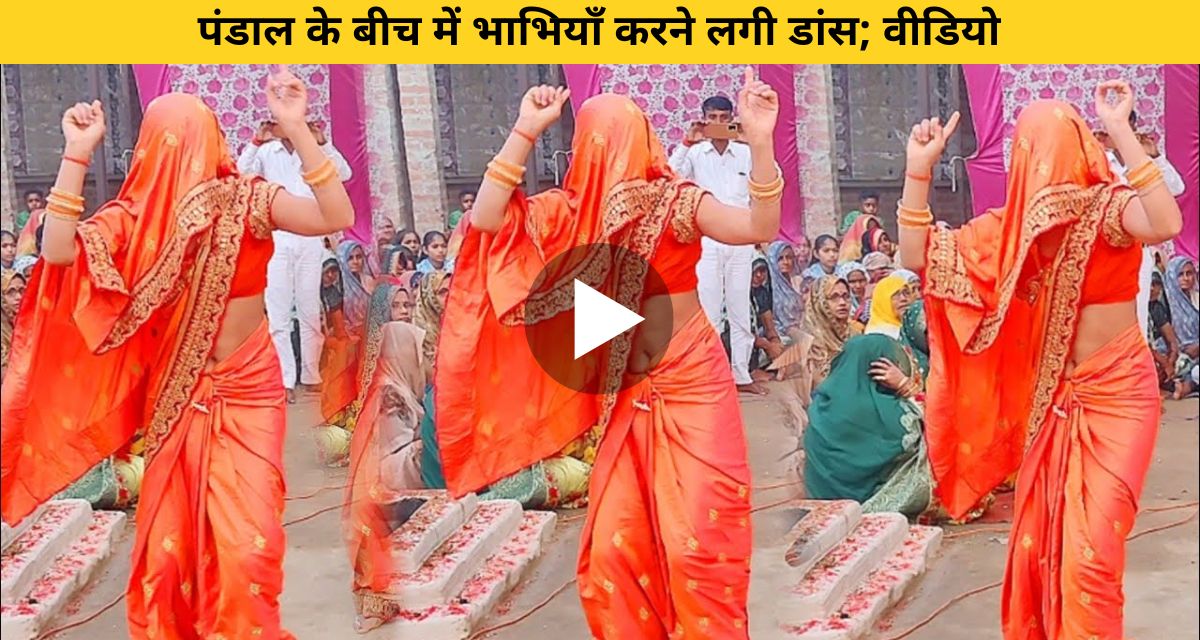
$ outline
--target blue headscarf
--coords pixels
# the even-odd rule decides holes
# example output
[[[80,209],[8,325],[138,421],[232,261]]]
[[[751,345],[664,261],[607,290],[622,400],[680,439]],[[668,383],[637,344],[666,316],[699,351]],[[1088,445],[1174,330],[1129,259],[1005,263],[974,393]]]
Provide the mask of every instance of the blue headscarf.
[[[790,328],[798,327],[803,317],[803,306],[801,296],[793,287],[789,277],[785,276],[779,269],[778,262],[784,250],[792,248],[790,244],[784,241],[774,241],[767,248],[767,264],[770,276],[773,306],[772,310],[777,332],[782,336],[787,335]]]
[[[1190,264],[1195,268],[1195,263],[1189,258],[1185,256],[1177,256],[1169,260],[1165,282],[1166,295],[1171,314],[1171,321],[1181,346],[1189,346],[1200,342],[1200,313],[1188,292],[1184,292],[1179,283],[1179,277],[1185,265]]]
[[[343,299],[342,304],[344,316],[348,326],[353,332],[362,326],[366,319],[370,295],[360,278],[352,273],[349,268],[349,258],[355,249],[363,250],[364,257],[363,276],[369,275],[368,268],[365,258],[366,253],[361,244],[353,240],[345,240],[338,245],[337,252],[338,263],[341,274]]]

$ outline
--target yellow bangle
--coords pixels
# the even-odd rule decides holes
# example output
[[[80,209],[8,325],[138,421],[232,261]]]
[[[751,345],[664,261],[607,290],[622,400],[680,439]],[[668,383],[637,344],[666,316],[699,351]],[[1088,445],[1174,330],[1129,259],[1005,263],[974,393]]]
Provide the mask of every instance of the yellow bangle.
[[[46,209],[49,216],[67,221],[76,222],[81,218],[83,210],[82,205],[77,208],[64,206],[56,200],[49,200]]]
[[[934,219],[931,209],[928,205],[922,210],[917,210],[906,207],[898,201],[897,204],[897,215],[898,225],[902,227],[913,228],[923,228],[928,226],[933,223]]]
[[[65,200],[56,195],[52,195],[47,198],[47,210],[56,210],[63,213],[74,214],[82,214],[84,210],[84,206],[81,202],[74,202]]]
[[[511,182],[514,187],[522,182],[524,175],[524,169],[512,164],[494,160],[487,164],[488,172],[502,178],[507,182]]]
[[[1147,161],[1135,168],[1129,171],[1126,176],[1126,179],[1131,185],[1135,182],[1146,179],[1151,174],[1158,168],[1152,159],[1147,159]]]
[[[1151,180],[1148,184],[1144,184],[1136,188],[1136,191],[1139,197],[1144,197],[1149,192],[1165,184],[1165,178],[1160,174],[1155,179]]]
[[[310,172],[304,173],[302,177],[306,184],[311,186],[315,186],[329,179],[336,171],[331,160],[327,157],[319,166]]]
[[[485,174],[485,179],[507,190],[515,190],[519,184],[510,179],[493,171],[487,171]]]
[[[526,170],[525,166],[515,164],[504,160],[498,157],[494,157],[488,166],[494,165],[507,171],[514,174],[523,175]]]
[[[84,205],[85,199],[80,195],[71,193],[53,186],[50,190],[50,196],[54,197],[71,204]]]
[[[1134,177],[1129,179],[1129,185],[1136,190],[1140,191],[1159,181],[1163,180],[1163,175],[1160,169],[1155,165],[1151,170],[1140,173]]]

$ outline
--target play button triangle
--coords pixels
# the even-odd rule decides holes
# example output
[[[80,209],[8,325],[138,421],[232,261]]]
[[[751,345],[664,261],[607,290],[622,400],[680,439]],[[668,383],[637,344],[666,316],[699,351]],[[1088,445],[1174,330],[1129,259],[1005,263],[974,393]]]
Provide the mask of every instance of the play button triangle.
[[[574,358],[578,359],[618,335],[642,322],[644,318],[611,299],[576,278],[574,282]]]

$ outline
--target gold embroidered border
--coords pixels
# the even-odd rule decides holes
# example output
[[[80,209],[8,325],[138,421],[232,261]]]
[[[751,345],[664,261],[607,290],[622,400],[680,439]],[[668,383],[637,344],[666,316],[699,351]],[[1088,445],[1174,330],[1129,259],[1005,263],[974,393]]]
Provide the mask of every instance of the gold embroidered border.
[[[176,423],[204,368],[220,328],[245,231],[252,187],[251,183],[232,178],[220,181],[220,194],[210,194],[202,201],[218,207],[203,213],[205,217],[213,220],[211,231],[205,235],[206,243],[202,243],[190,280],[191,290],[190,301],[180,325],[180,335],[170,356],[157,393],[150,396],[157,399],[145,431],[145,454],[148,465],[162,441]]]
[[[1082,220],[1089,212],[1098,210],[1096,205],[1105,185],[1098,185],[1084,190],[1074,185],[1055,185],[1042,190],[1032,198],[1023,220],[1014,268],[1008,273],[999,288],[996,308],[984,316],[978,328],[963,350],[968,354],[978,354],[992,345],[997,337],[1017,288],[1024,265],[1038,237],[1053,228]],[[1084,225],[1075,224],[1072,233],[1079,227]]]
[[[197,246],[196,237],[211,226],[213,217],[228,209],[234,194],[249,190],[247,185],[240,183],[236,176],[208,181],[196,186],[176,204],[176,229],[166,241],[162,252],[147,272],[133,287],[129,303],[106,338],[97,349],[97,353],[103,353],[123,344],[144,324],[149,317],[167,301],[174,299],[185,289],[186,283],[180,276],[189,258],[193,257]]]
[[[956,232],[949,229],[937,229],[930,231],[927,252],[926,295],[962,304],[979,309],[985,306],[967,277],[964,262],[958,250]]]
[[[674,212],[671,218],[671,224],[676,238],[680,243],[689,244],[698,240],[700,235],[696,217],[700,201],[705,193],[704,190],[694,185],[685,185],[680,191],[679,200],[674,208]]]
[[[646,213],[640,224],[634,226],[624,248],[638,257],[629,256],[618,265],[619,273],[618,287],[615,300],[630,310],[639,308],[650,263],[672,218],[671,214],[695,217],[696,211],[704,192],[694,185],[677,181],[668,183],[656,205]],[[603,394],[598,424],[606,429],[615,405],[622,378],[627,366],[632,344],[632,332],[625,332],[612,339],[607,368],[601,390]]]
[[[612,270],[613,251],[593,250],[556,283],[546,287],[540,287],[522,302],[500,318],[501,323],[510,326],[527,325],[546,320],[572,308],[573,302],[573,281],[577,279],[590,283],[599,282],[604,274]],[[614,187],[606,197],[602,206],[604,213],[601,235],[596,243],[624,246],[623,234],[632,222],[657,209],[666,194],[667,179],[663,178],[652,182],[638,180],[620,183]],[[532,234],[537,230],[529,225],[526,230]]]
[[[1135,194],[1133,190],[1127,187],[1117,187],[1106,192],[1106,196],[1102,200],[1100,207],[1102,211],[1102,230],[1109,245],[1118,248],[1126,248],[1133,244],[1134,238],[1125,230],[1123,220],[1124,210]]]
[[[97,288],[128,295],[128,291],[123,278],[114,265],[112,258],[112,250],[96,225],[84,223],[79,225],[77,229],[87,262],[91,281]]]
[[[271,205],[278,192],[282,187],[281,185],[260,180],[254,180],[250,205],[249,222],[252,233],[256,239],[263,240],[270,238],[272,232],[275,228],[270,213]]]
[[[1056,277],[1052,284],[1052,298],[1048,301],[1049,311],[1046,334],[1035,378],[1034,394],[1027,433],[1026,448],[1030,445],[1044,422],[1064,370],[1070,350],[1073,346],[1087,264],[1100,231],[1099,227],[1106,210],[1104,206],[1088,206],[1077,222],[1071,227],[1063,241],[1054,269]],[[1092,192],[1099,196],[1112,192],[1111,188],[1092,188]]]

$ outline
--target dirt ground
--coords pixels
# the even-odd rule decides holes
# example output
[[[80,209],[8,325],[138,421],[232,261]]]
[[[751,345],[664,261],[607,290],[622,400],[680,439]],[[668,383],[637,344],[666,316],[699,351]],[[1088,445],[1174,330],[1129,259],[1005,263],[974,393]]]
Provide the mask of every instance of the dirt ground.
[[[289,526],[283,613],[287,628],[302,640],[354,638],[349,568],[340,542],[337,509],[317,513],[338,503],[338,491],[320,489],[344,484],[344,472],[323,469],[315,461],[309,427],[315,422],[315,406],[311,401],[299,403],[291,412],[287,451],[289,502],[286,517],[290,521],[318,514]],[[1196,622],[1200,599],[1197,563],[1200,526],[1195,518],[1186,524],[1133,540],[1129,543],[1126,588],[1127,637],[1140,640],[1200,638]],[[560,640],[583,640],[589,637],[573,584],[575,552],[583,519],[566,513],[554,540],[520,588],[484,625],[500,625],[543,605],[522,621],[487,636],[507,640],[550,637]],[[955,596],[1001,579],[1007,538],[1002,524],[954,530],[908,597],[869,638],[889,639],[917,624]],[[1168,403],[1154,463],[1142,500],[1143,508],[1180,506],[1198,500],[1199,404],[1192,400]],[[754,504],[767,507],[799,493],[797,485],[776,486],[796,480],[779,456],[797,446],[783,425],[787,411],[783,390],[775,388],[771,397],[746,400],[743,405],[756,486],[769,488],[756,491]],[[772,608],[777,592],[772,576],[782,553],[774,543],[789,524],[781,511],[766,508],[754,514],[755,550],[750,608],[752,637],[759,640],[775,639]],[[908,638],[915,640],[1000,640],[998,588],[956,603]],[[62,623],[79,620],[112,602],[122,592],[128,572],[129,535],[99,577]],[[123,604],[118,604],[91,621],[56,637],[67,639],[114,640],[125,637]],[[1138,521],[1134,533],[1185,519],[1195,508],[1145,513]],[[985,529],[964,535],[969,529]]]

